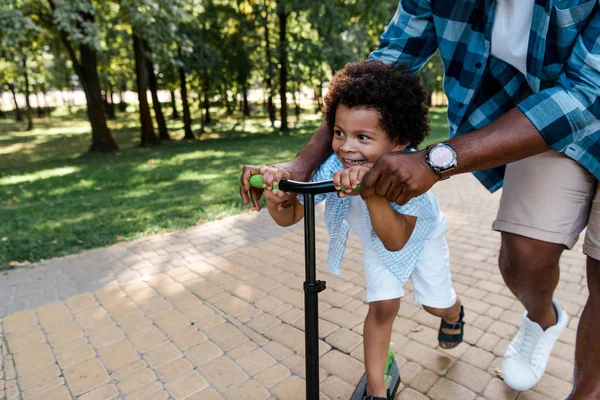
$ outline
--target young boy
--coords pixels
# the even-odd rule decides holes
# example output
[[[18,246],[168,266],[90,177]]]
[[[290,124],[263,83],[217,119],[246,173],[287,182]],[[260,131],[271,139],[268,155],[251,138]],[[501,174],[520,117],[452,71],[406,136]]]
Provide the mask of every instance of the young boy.
[[[441,318],[438,340],[442,348],[453,348],[462,341],[464,325],[462,307],[451,285],[448,247],[444,236],[447,229],[446,221],[433,195],[428,192],[400,206],[376,195],[363,199],[352,191],[377,159],[386,152],[416,148],[423,140],[428,131],[427,110],[424,104],[425,94],[417,77],[411,75],[405,66],[384,65],[378,62],[361,62],[347,65],[333,77],[325,100],[324,117],[331,131],[333,153],[321,166],[310,180],[317,181],[333,179],[337,192],[315,196],[315,202],[326,200],[325,219],[331,238],[328,254],[328,264],[333,273],[339,274],[341,261],[350,229],[359,237],[363,247],[363,259],[367,282],[367,298],[369,309],[364,326],[364,355],[367,380],[367,400],[382,400],[388,397],[384,379],[384,372],[394,319],[398,312],[405,282],[411,277],[414,287],[414,298],[430,313]],[[287,226],[297,223],[303,216],[303,206],[294,194],[269,189],[281,179],[289,178],[287,172],[278,168],[265,166],[261,168],[269,213],[278,225]],[[346,189],[342,193],[340,183]]]

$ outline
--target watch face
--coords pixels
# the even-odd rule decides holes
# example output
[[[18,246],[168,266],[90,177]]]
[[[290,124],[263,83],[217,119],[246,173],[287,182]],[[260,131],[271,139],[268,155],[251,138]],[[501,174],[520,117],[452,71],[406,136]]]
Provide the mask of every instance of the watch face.
[[[453,164],[454,160],[454,154],[450,147],[443,145],[439,145],[441,146],[437,146],[430,151],[429,158],[432,164],[436,167],[442,169],[449,167]]]

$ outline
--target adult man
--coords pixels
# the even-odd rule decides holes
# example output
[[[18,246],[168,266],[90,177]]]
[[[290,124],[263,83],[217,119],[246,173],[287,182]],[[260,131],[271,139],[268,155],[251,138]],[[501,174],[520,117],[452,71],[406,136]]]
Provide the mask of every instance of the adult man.
[[[457,173],[472,172],[492,192],[505,185],[494,229],[503,232],[499,263],[506,284],[527,309],[520,330],[510,345],[504,357],[503,372],[506,383],[515,389],[524,390],[534,386],[543,375],[550,352],[567,322],[566,313],[552,296],[559,279],[559,258],[564,249],[572,247],[587,223],[588,229],[583,250],[587,256],[588,301],[583,311],[577,333],[574,387],[569,399],[600,399],[600,284],[600,197],[596,196],[597,181],[600,176],[600,49],[600,13],[598,0],[462,0],[458,1],[402,0],[396,14],[381,39],[380,48],[369,57],[388,63],[406,62],[415,73],[438,48],[445,64],[445,90],[449,100],[448,115],[451,140],[445,144],[414,153],[394,153],[382,156],[363,181],[362,196],[375,194],[401,204],[426,191],[441,178]],[[286,165],[293,178],[303,181],[330,151],[326,127],[321,127],[296,159]],[[244,170],[244,178],[256,171],[248,165]],[[252,197],[256,205],[260,192],[253,191]],[[248,195],[243,191],[244,202],[249,203]]]

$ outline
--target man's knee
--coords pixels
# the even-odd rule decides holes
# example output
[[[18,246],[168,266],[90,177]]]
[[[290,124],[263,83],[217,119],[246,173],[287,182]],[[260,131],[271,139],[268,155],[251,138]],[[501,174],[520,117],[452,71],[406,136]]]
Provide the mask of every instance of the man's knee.
[[[600,302],[600,261],[592,258],[588,256],[587,263],[587,280],[589,292],[589,298],[597,302]]]
[[[527,270],[531,271],[536,270],[543,270],[549,268],[557,267],[561,254],[565,249],[564,245],[546,242],[510,233],[502,232],[502,239],[499,260],[499,266],[505,272],[511,272]]]

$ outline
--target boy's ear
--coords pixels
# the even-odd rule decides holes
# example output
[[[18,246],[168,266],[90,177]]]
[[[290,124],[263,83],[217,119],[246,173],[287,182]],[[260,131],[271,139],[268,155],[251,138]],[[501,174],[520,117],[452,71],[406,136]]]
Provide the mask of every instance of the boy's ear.
[[[406,142],[399,142],[399,140],[398,139],[394,139],[392,143],[393,146],[391,151],[401,151],[408,147],[409,143],[408,141]]]

